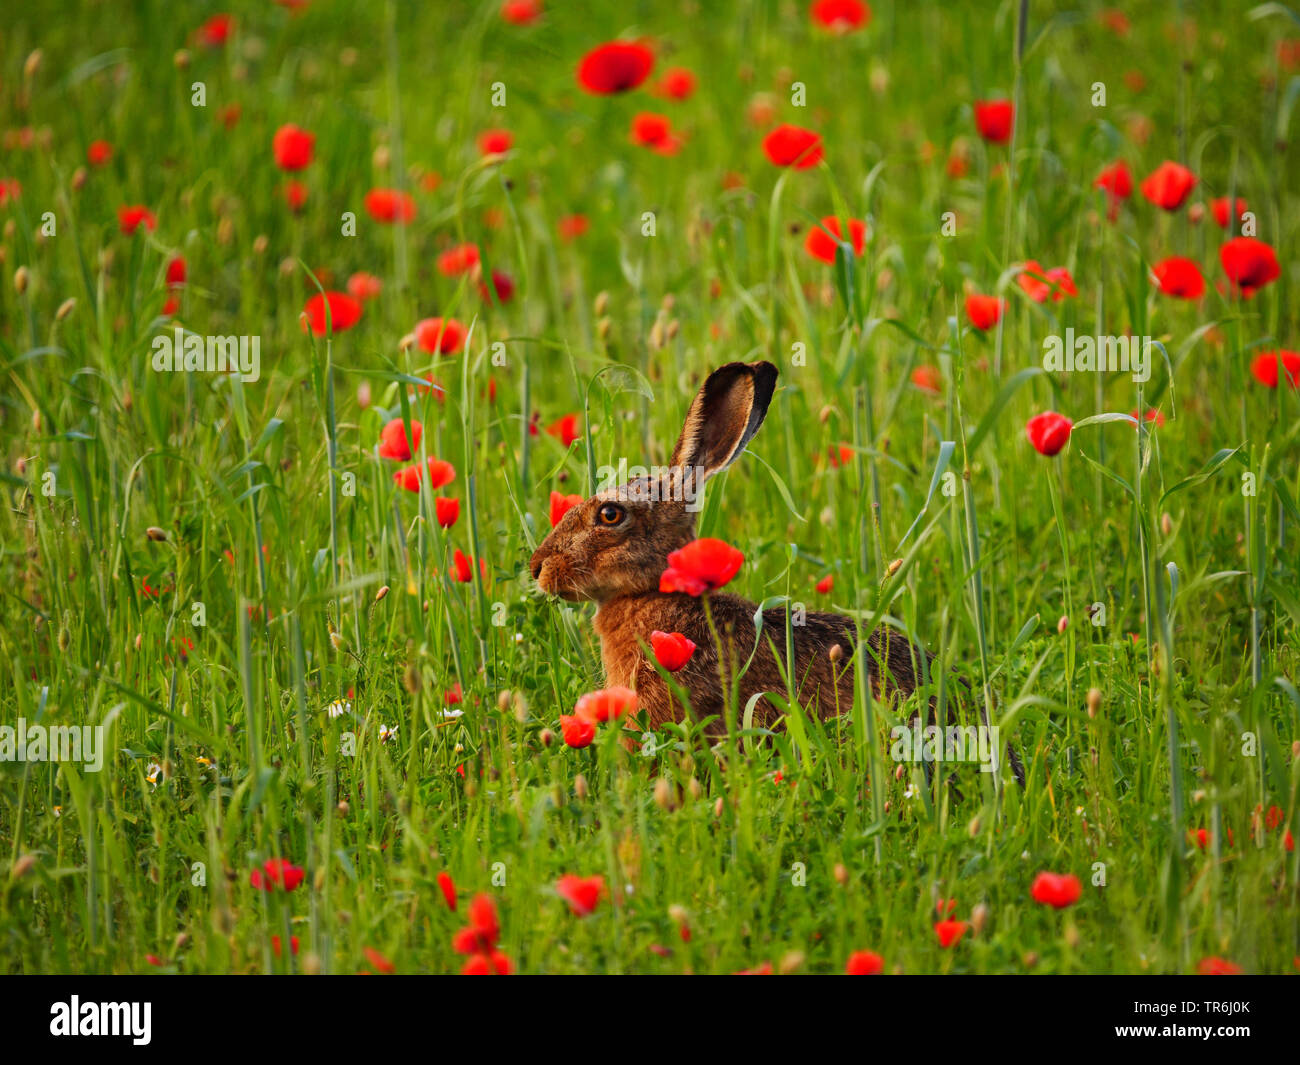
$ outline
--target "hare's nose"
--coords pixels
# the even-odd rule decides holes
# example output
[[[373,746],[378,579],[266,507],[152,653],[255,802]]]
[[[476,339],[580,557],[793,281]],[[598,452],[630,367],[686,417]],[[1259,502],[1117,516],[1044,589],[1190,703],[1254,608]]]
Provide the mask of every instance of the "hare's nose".
[[[535,581],[539,578],[543,563],[541,560],[533,559],[530,566],[532,576]]]

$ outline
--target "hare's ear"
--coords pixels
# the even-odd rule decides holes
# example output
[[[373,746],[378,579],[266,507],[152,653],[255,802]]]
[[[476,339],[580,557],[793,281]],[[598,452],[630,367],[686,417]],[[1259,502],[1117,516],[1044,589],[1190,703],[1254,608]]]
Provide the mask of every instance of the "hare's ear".
[[[762,361],[753,363],[734,362],[718,368],[709,375],[689,408],[683,429],[673,452],[672,465],[687,471],[694,489],[698,490],[702,483],[734,461],[762,424],[775,389],[779,370],[771,363]]]

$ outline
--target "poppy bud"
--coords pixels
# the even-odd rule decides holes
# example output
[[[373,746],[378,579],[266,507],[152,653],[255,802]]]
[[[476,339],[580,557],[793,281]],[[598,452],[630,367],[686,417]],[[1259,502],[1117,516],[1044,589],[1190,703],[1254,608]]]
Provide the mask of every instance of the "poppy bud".
[[[346,649],[347,645],[343,637],[338,632],[331,632],[329,637],[331,644],[335,651],[342,652]]]
[[[190,64],[190,55],[187,49],[180,49],[175,52],[173,61],[176,68],[180,70],[184,70],[188,68]]]
[[[1087,694],[1087,713],[1090,718],[1095,718],[1100,707],[1102,699],[1102,694],[1100,690],[1096,688],[1090,688]]]
[[[383,600],[389,594],[390,588],[388,585],[384,585],[376,593],[374,601],[377,603]]]
[[[346,817],[350,810],[350,804],[345,800],[339,800],[336,806],[336,810],[339,815]]]
[[[702,786],[697,777],[693,776],[689,779],[688,789],[690,794],[693,799],[698,799],[702,797],[703,791]]]
[[[1069,621],[1068,616],[1062,615],[1058,621],[1057,626],[1058,634],[1063,634],[1068,627]]]
[[[584,775],[578,774],[574,780],[574,792],[576,797],[580,800],[586,799],[588,795],[588,786]]]
[[[906,770],[905,766],[901,763],[897,765],[895,772],[895,779],[901,781],[904,777]]]
[[[545,748],[549,748],[553,745],[555,738],[554,732],[548,728],[544,728],[539,735],[540,741]]]
[[[518,723],[522,724],[527,721],[529,714],[527,700],[522,692],[514,692],[513,697],[515,716]]]
[[[216,234],[217,242],[221,245],[228,245],[233,241],[234,233],[234,228],[233,223],[229,217],[222,217],[218,223]]]
[[[828,652],[828,656],[831,662],[836,663],[842,660],[844,653],[843,647],[838,643],[832,645]]]
[[[971,820],[968,825],[968,833],[971,838],[978,836],[982,826],[982,822],[980,816],[976,815]]]
[[[971,918],[971,926],[974,934],[978,936],[986,926],[990,911],[988,906],[982,902],[973,907]]]
[[[720,795],[716,801],[714,807],[714,814],[715,818],[721,818],[724,808],[724,800]]]
[[[1291,751],[1293,760],[1300,759],[1300,740],[1293,741]]]
[[[74,172],[71,179],[71,185],[74,191],[79,190],[84,186],[88,175],[85,167],[78,167]]]
[[[142,634],[137,634],[134,641],[134,646],[135,650],[139,651],[142,646]]]
[[[593,311],[596,317],[603,317],[607,311],[610,297],[608,291],[603,290],[596,295],[593,307]]]
[[[504,689],[499,693],[497,701],[497,707],[500,712],[506,712],[510,707],[512,699],[512,694],[510,690]]]
[[[846,886],[849,881],[850,875],[846,866],[841,863],[836,863],[833,869],[833,875],[835,880],[842,886]]]
[[[308,952],[302,957],[301,964],[303,973],[307,975],[319,975],[322,971],[322,963],[319,955],[314,952]]]
[[[604,341],[608,340],[612,325],[610,318],[607,316],[600,318],[597,323],[597,334],[600,340]]]
[[[264,254],[268,247],[269,243],[268,237],[264,234],[260,234],[253,240],[252,249],[254,254],[260,256]]]
[[[175,936],[173,947],[173,953],[177,953],[187,946],[190,938],[188,933],[180,932]]]
[[[662,810],[669,811],[674,809],[676,804],[672,786],[666,777],[662,776],[657,779],[654,789],[654,801]]]
[[[1066,925],[1063,935],[1064,940],[1069,948],[1074,949],[1077,947],[1080,939],[1077,927],[1072,923]]]
[[[1038,954],[1034,951],[1028,951],[1023,955],[1022,960],[1023,965],[1027,968],[1033,968],[1037,965],[1038,959]]]
[[[822,424],[826,424],[832,416],[834,412],[834,408],[830,405],[824,405],[819,412],[819,419]]]
[[[19,295],[23,295],[27,290],[29,282],[29,272],[27,266],[19,266],[15,272],[13,282],[15,290]]]
[[[805,956],[803,952],[795,950],[787,953],[783,956],[778,966],[780,974],[785,975],[789,975],[795,972],[803,966],[805,960]]]
[[[29,854],[23,854],[16,860],[11,868],[11,879],[17,880],[27,874],[35,865],[37,860],[35,855]]]
[[[391,155],[390,150],[386,145],[378,145],[374,151],[373,156],[373,165],[376,170],[385,170],[389,167]]]
[[[415,694],[419,692],[420,688],[420,677],[418,667],[413,663],[408,663],[404,671],[403,681],[405,689],[411,694]]]
[[[149,540],[157,542],[162,542],[167,540],[167,533],[161,528],[155,526],[151,526],[146,529],[146,534]]]
[[[1161,514],[1161,530],[1163,535],[1168,536],[1172,533],[1172,520],[1170,515],[1166,512]]]
[[[887,570],[887,578],[892,577],[901,567],[903,563],[903,559],[896,559],[891,562]]]
[[[414,333],[403,335],[399,342],[399,351],[404,353],[409,351],[415,344],[417,339]]]
[[[29,53],[24,64],[23,71],[24,77],[30,79],[38,71],[43,59],[43,51],[38,48]]]
[[[69,316],[74,309],[77,302],[75,298],[68,298],[60,304],[56,312],[56,321],[63,321]]]

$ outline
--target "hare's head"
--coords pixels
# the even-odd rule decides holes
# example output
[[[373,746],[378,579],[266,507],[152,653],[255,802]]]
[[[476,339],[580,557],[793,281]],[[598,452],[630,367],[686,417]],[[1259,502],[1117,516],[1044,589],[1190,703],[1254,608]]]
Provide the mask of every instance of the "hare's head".
[[[655,467],[621,485],[609,487],[569,510],[532,556],[529,569],[543,591],[570,600],[604,601],[619,596],[656,590],[669,553],[695,539],[695,501],[706,480],[735,460],[763,422],[775,388],[778,371],[771,362],[733,363],[712,371],[691,404],[668,467]]]

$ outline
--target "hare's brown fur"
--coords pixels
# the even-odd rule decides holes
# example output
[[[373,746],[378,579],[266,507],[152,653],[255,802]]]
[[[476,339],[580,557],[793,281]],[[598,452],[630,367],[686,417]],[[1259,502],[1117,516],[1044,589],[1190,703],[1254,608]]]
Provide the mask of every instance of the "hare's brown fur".
[[[778,376],[772,363],[729,363],[710,374],[692,403],[668,469],[601,492],[569,511],[532,556],[529,569],[543,591],[572,601],[595,601],[599,606],[593,623],[600,638],[607,683],[635,689],[653,727],[684,718],[686,711],[648,658],[652,632],[682,633],[698,647],[674,679],[689,692],[690,713],[698,720],[712,718],[710,732],[725,733],[725,688],[754,654],[740,681],[738,707],[742,711],[757,692],[785,693],[786,617],[784,609],[766,610],[756,650],[755,603],[721,591],[708,594],[707,603],[687,594],[658,591],[668,555],[695,539],[694,514],[686,503],[705,481],[735,460],[763,422]],[[792,681],[798,699],[824,719],[851,709],[855,696],[852,664],[859,632],[853,619],[830,613],[806,613],[801,624],[791,626],[795,666]],[[908,696],[918,687],[918,670],[928,671],[932,657],[898,634],[883,628],[869,634],[865,653],[873,695],[880,700]],[[780,713],[767,699],[759,699],[754,707],[754,725],[773,726]],[[722,669],[709,617],[725,651]],[[1023,769],[1011,751],[1012,767],[1023,784]],[[836,644],[844,653],[831,660]]]

